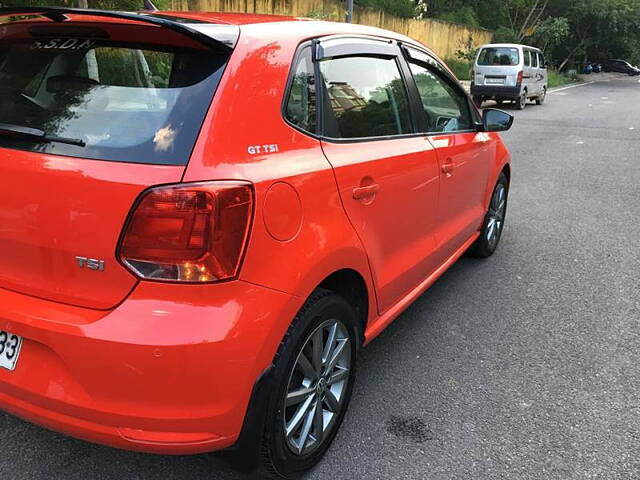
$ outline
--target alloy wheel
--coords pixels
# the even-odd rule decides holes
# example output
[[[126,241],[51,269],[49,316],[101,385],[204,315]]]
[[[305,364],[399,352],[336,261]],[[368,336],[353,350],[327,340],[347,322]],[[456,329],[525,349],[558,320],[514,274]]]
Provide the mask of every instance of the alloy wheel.
[[[486,228],[486,237],[487,241],[491,247],[494,247],[498,242],[504,223],[506,208],[506,189],[503,183],[499,183],[494,191],[489,208],[488,216],[488,220]]]
[[[317,449],[335,426],[335,421],[343,406],[351,373],[351,338],[345,325],[338,320],[328,320],[313,331],[305,341],[291,373],[284,402],[284,433],[287,445],[295,455],[306,455]]]

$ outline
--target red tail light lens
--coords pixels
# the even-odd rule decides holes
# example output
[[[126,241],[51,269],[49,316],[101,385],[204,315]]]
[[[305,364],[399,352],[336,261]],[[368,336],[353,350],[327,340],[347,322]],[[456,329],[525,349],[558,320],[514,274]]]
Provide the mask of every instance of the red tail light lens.
[[[523,80],[523,71],[519,71],[517,77],[517,84],[521,84]]]
[[[198,283],[230,279],[237,276],[247,240],[253,208],[253,191],[250,184],[238,182],[208,182],[154,188],[145,193],[132,212],[126,226],[119,250],[119,257],[122,263],[138,276],[145,279]]]

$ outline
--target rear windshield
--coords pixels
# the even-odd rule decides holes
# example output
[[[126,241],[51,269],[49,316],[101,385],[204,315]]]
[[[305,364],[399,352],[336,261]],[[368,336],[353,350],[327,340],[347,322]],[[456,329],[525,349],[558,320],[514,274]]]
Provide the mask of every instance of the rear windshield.
[[[488,47],[481,50],[477,63],[477,64],[481,66],[495,65],[500,66],[500,65],[507,66],[514,66],[519,64],[519,53],[517,48],[503,47]]]
[[[43,141],[36,139],[0,134],[0,147],[77,157],[112,161],[157,164],[183,165],[187,163],[228,57],[206,50],[162,47],[73,38],[41,38],[17,43],[0,43],[0,124],[36,129],[50,136],[79,140],[82,145]]]

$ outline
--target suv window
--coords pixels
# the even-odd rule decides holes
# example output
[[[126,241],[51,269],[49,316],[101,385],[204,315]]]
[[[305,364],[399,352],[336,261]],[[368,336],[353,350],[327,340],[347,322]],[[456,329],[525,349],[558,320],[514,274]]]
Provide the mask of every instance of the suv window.
[[[4,43],[0,50],[0,91],[0,122],[44,131],[47,135],[73,139],[85,145],[28,141],[24,138],[0,136],[0,147],[102,160],[142,163],[183,165],[187,163],[228,57],[205,50],[140,45],[132,43],[112,43],[107,40],[46,39]]]
[[[466,130],[472,128],[471,114],[466,96],[451,85],[437,73],[419,63],[410,60],[409,65],[416,83],[423,107],[428,118],[429,132],[442,132],[447,133]]]
[[[526,50],[524,52],[524,66],[529,67],[531,66],[531,58],[530,51]]]
[[[315,80],[310,47],[306,47],[302,52],[299,58],[291,84],[289,93],[285,109],[285,118],[291,122],[292,124],[309,133],[316,133],[316,101]]]
[[[539,68],[545,68],[545,61],[544,57],[542,53],[538,53],[538,62]]]
[[[326,122],[326,135],[333,138],[354,138],[381,137],[412,133],[407,92],[396,60],[371,57],[347,57],[342,58],[323,60],[320,64],[328,105],[325,111],[334,117],[335,121],[331,118]]]
[[[513,47],[487,47],[482,49],[478,57],[477,64],[480,66],[496,65],[511,66],[519,65],[519,53],[517,48]]]
[[[538,66],[537,52],[531,52],[531,66],[535,68],[539,67]]]

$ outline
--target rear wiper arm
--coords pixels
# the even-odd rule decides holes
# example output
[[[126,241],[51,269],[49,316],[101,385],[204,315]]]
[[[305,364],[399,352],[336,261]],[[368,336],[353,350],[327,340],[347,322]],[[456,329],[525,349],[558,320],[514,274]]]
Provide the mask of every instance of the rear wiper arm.
[[[86,143],[82,140],[78,139],[48,135],[45,131],[24,126],[0,123],[0,135],[16,137],[24,140],[45,143],[60,143],[78,146],[81,147],[85,147]]]

